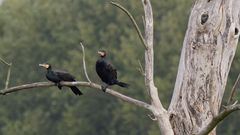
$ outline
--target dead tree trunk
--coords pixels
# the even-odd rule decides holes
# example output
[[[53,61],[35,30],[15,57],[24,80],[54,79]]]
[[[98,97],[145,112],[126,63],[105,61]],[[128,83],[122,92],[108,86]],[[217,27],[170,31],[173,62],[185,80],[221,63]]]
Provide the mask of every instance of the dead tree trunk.
[[[178,72],[173,95],[169,109],[171,125],[176,135],[186,135],[197,134],[203,130],[219,113],[228,75],[238,42],[240,21],[240,0],[195,0],[189,20],[188,28],[184,40]],[[212,135],[216,134],[214,129],[210,134]]]
[[[150,99],[150,104],[124,95],[111,89],[107,89],[106,92],[117,98],[127,102],[146,109],[152,112],[154,117],[153,120],[156,120],[162,135],[191,135],[195,134],[200,135],[205,135],[209,133],[212,135],[216,134],[215,128],[217,124],[233,111],[240,110],[240,104],[235,104],[228,106],[221,112],[219,113],[228,75],[238,42],[240,23],[240,0],[195,0],[189,20],[188,28],[185,37],[174,91],[171,103],[169,107],[168,112],[162,105],[162,103],[158,96],[158,90],[154,83],[154,68],[153,29],[153,15],[150,0],[142,0],[144,9],[145,33],[143,37],[134,19],[126,9],[117,3],[112,2],[112,4],[118,7],[122,10],[129,16],[133,23],[144,46],[145,52],[145,72],[142,68],[142,74],[144,75],[145,79],[146,90],[148,91]],[[55,85],[53,83],[45,82],[37,82],[39,83],[26,84],[18,86],[7,88],[0,90],[0,95],[4,95],[10,93],[22,90],[43,87],[50,87]],[[100,86],[90,81],[85,66],[85,57],[83,57],[84,72],[88,82],[61,82],[61,85],[66,86],[76,86],[89,87],[101,90]]]

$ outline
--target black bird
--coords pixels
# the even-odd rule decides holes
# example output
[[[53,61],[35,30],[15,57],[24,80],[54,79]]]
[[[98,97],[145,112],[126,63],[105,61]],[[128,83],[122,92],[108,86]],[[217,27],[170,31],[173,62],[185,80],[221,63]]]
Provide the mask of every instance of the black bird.
[[[129,85],[129,84],[122,82],[118,81],[117,78],[117,71],[113,66],[112,64],[108,62],[105,58],[106,56],[106,52],[103,50],[99,51],[98,52],[99,56],[100,54],[100,58],[101,59],[97,60],[96,65],[96,71],[98,75],[101,79],[104,82],[108,85],[114,85],[116,84],[122,87],[128,87]],[[103,91],[105,92],[107,87],[109,86],[107,86],[103,87],[102,85],[102,87]]]
[[[74,82],[76,81],[74,76],[73,76],[67,72],[58,70],[52,70],[52,68],[50,64],[40,64],[38,65],[47,69],[46,77],[49,81],[53,82],[57,85],[60,90],[63,87],[60,84],[61,81]],[[69,86],[75,95],[82,95],[82,92],[75,86]]]

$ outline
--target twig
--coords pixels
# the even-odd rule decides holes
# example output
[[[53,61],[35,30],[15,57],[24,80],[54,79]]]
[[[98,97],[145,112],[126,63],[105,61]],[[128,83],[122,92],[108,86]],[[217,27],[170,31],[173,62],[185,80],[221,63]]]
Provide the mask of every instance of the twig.
[[[87,78],[88,82],[92,82],[91,81],[89,78],[87,71],[85,60],[85,50],[83,45],[81,41],[80,44],[82,48],[83,58],[82,57],[83,61],[83,65],[85,77]]]
[[[232,105],[227,106],[224,110],[212,119],[205,127],[201,129],[199,133],[196,135],[206,135],[212,131],[216,126],[216,125],[229,115],[233,112],[239,110],[240,110],[240,104],[235,104],[235,103]]]
[[[237,87],[239,83],[240,78],[240,74],[239,74],[231,90],[231,93],[229,98],[227,102],[227,105],[229,105],[232,101],[236,91]]]
[[[10,77],[11,73],[11,69],[12,63],[10,63],[8,67],[7,78],[5,84],[5,89],[7,89],[9,85]]]
[[[10,66],[12,64],[10,63],[9,63],[4,60],[0,57],[0,61],[4,64],[7,64],[5,65]]]
[[[144,30],[146,26],[146,24],[145,19],[143,15],[142,18],[143,22]]]
[[[236,100],[231,106],[235,106],[238,102],[238,100]],[[228,104],[228,106],[222,105],[223,108],[226,109],[230,106]]]
[[[141,63],[139,59],[138,61],[139,67],[138,69],[140,73],[144,76],[145,76],[145,73]]]
[[[7,89],[9,84],[11,72],[11,69],[12,63],[9,63],[5,61],[5,60],[0,57],[0,61],[4,64],[8,66],[7,78],[6,79],[5,85],[5,89]]]
[[[158,119],[152,114],[148,114],[148,116],[151,120],[156,121]]]
[[[6,94],[15,92],[25,90],[36,88],[43,88],[55,86],[55,84],[51,82],[35,82],[37,83],[26,84],[9,88],[7,89],[0,90],[0,95],[6,95]],[[106,90],[106,94],[107,93],[118,98],[122,100],[140,107],[142,107],[148,110],[152,111],[152,106],[142,101],[129,97],[111,89],[107,88]],[[83,82],[77,81],[79,82],[61,82],[60,84],[63,86],[80,86],[94,88],[102,91],[102,86],[95,83],[89,82]]]
[[[147,44],[146,45],[145,40],[139,28],[137,23],[136,22],[134,18],[128,10],[126,9],[121,5],[115,2],[111,2],[111,4],[119,8],[126,13],[132,22],[135,28],[142,43],[146,50],[148,49]]]

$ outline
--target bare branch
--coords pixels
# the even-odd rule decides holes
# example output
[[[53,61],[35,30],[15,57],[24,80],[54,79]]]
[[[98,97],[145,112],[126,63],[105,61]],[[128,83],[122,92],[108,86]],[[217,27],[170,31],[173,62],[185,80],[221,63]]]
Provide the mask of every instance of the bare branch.
[[[0,57],[0,61],[4,64],[8,66],[8,69],[7,76],[5,84],[5,89],[7,89],[9,84],[11,72],[11,69],[12,63],[10,63],[6,62],[3,58]]]
[[[152,114],[148,114],[148,116],[151,120],[156,121],[158,119]]]
[[[204,128],[202,128],[198,134],[199,135],[206,135],[212,131],[217,125],[220,122],[229,115],[233,112],[239,110],[240,110],[240,104],[235,104],[225,107],[225,109],[211,120]]]
[[[11,63],[6,62],[5,60],[0,57],[0,61],[4,64],[8,66],[10,66]]]
[[[145,76],[145,73],[142,65],[140,61],[141,60],[138,60],[139,68],[138,69],[141,74],[141,75]]]
[[[134,18],[128,10],[126,9],[121,5],[115,2],[111,2],[111,4],[119,8],[126,13],[131,20],[135,28],[142,43],[146,50],[147,48],[148,50],[147,44],[146,44],[143,36],[139,28],[137,23],[136,22]]]
[[[88,82],[92,82],[91,81],[89,78],[87,71],[85,60],[85,50],[83,45],[81,41],[80,44],[82,48],[83,58],[82,56],[83,61],[83,65],[85,77],[87,78]]]
[[[10,63],[8,67],[7,78],[5,84],[5,89],[7,89],[9,85],[10,77],[11,73],[11,69],[12,63]]]
[[[163,111],[164,109],[162,105],[160,100],[159,100],[157,88],[155,87],[154,80],[154,60],[153,41],[153,19],[152,8],[149,0],[142,0],[143,5],[144,9],[145,16],[144,16],[146,24],[145,25],[145,39],[148,50],[145,50],[145,75],[146,75],[145,79],[145,83],[146,87],[149,92],[152,104],[153,105],[157,108]]]
[[[143,23],[144,29],[146,25],[146,24],[144,16],[142,16]]]
[[[6,95],[6,94],[15,92],[25,90],[36,88],[43,88],[55,86],[55,84],[51,82],[35,82],[37,83],[26,84],[9,88],[7,89],[0,90],[0,95]],[[111,89],[107,88],[106,90],[106,94],[107,93],[124,101],[146,109],[152,111],[152,106],[142,101],[129,97]],[[102,91],[101,85],[95,84],[97,83],[85,82],[81,82],[77,81],[79,82],[61,82],[61,85],[64,86],[79,86],[88,87],[100,90]]]
[[[238,85],[239,85],[240,75],[240,74],[239,74],[235,82],[231,91],[230,97],[229,98],[227,104],[228,106],[232,101],[234,96]]]
[[[163,106],[160,100],[158,95],[158,91],[154,83],[154,57],[153,38],[153,18],[152,7],[150,1],[151,0],[142,0],[143,8],[144,6],[145,32],[145,40],[144,40],[147,47],[147,49],[145,49],[145,83],[147,90],[149,93],[151,101],[151,105],[154,107],[153,112],[154,115],[157,120],[160,130],[161,134],[166,135],[174,135],[174,134],[169,118],[169,114]]]

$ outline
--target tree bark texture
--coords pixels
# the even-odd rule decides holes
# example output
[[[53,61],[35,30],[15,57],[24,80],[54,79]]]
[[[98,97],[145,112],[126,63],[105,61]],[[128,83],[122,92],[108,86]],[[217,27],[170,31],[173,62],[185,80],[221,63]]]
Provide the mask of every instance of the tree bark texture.
[[[173,130],[176,135],[187,135],[196,134],[214,118],[219,112],[227,80],[228,75],[238,42],[240,23],[240,0],[196,0],[193,6],[183,45],[179,66],[178,72],[173,95],[171,103],[169,107],[170,119]],[[214,129],[210,134],[215,135],[216,133]]]
[[[152,113],[153,113],[155,117],[157,122],[160,129],[161,134],[166,135],[173,135],[173,132],[170,121],[169,120],[169,115],[166,109],[163,107],[158,95],[158,91],[154,83],[154,58],[153,39],[153,18],[152,7],[150,1],[151,0],[142,0],[143,8],[144,8],[145,26],[145,42],[146,46],[145,51],[145,82],[146,88],[149,94],[151,102],[152,109]]]

